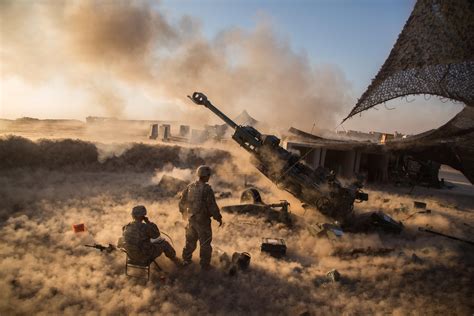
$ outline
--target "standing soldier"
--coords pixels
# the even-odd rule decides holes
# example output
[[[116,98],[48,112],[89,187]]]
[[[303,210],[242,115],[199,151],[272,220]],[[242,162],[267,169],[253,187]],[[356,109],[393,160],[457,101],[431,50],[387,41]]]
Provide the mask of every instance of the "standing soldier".
[[[210,263],[212,252],[211,241],[212,241],[211,216],[219,223],[219,228],[222,224],[222,217],[215,199],[214,193],[211,187],[208,183],[211,175],[211,171],[210,167],[203,165],[198,168],[197,172],[198,180],[192,183],[183,191],[179,205],[179,209],[182,214],[184,219],[188,220],[188,224],[186,228],[186,244],[183,250],[183,264],[188,266],[192,261],[192,255],[197,246],[197,242],[199,239],[200,247],[200,264],[202,269],[207,270],[211,268]]]

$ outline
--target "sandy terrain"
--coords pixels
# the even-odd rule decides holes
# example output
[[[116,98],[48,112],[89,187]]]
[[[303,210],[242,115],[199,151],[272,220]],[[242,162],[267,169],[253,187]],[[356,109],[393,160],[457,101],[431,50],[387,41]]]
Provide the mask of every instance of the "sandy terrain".
[[[425,201],[432,214],[418,214],[404,221],[406,229],[401,235],[373,234],[346,234],[338,240],[312,237],[306,229],[307,224],[324,221],[321,215],[302,211],[299,202],[257,174],[237,147],[191,151],[187,148],[154,146],[152,162],[139,153],[149,153],[150,148],[114,144],[105,155],[102,149],[101,162],[93,162],[68,164],[68,151],[75,146],[62,148],[61,153],[48,156],[49,151],[35,151],[35,158],[43,162],[30,167],[22,166],[21,156],[0,170],[0,315],[33,314],[139,314],[192,315],[214,314],[221,315],[298,315],[305,312],[315,315],[364,315],[368,314],[425,315],[473,315],[474,253],[471,245],[419,232],[416,228],[428,226],[435,230],[471,240],[474,232],[474,199],[471,194],[453,194],[445,190],[417,188],[408,196],[409,189],[380,186],[366,188],[370,195],[369,202],[356,205],[356,212],[381,210],[401,221],[414,212],[413,200]],[[189,180],[201,161],[207,161],[217,171],[212,183],[215,191],[232,191],[232,198],[217,200],[220,207],[238,201],[246,175],[264,191],[264,200],[270,202],[287,199],[291,202],[291,211],[299,217],[296,227],[291,230],[280,224],[273,225],[260,218],[223,213],[225,225],[221,229],[214,224],[214,264],[219,267],[212,273],[199,272],[197,253],[194,257],[195,264],[183,270],[177,270],[164,257],[157,260],[168,273],[163,281],[155,270],[148,284],[124,276],[124,255],[119,252],[104,254],[82,245],[89,243],[116,243],[123,225],[130,221],[130,210],[134,205],[143,204],[148,208],[150,219],[169,235],[179,254],[184,244],[184,225],[177,208],[178,198],[150,190],[165,173]],[[252,255],[250,270],[231,277],[219,265],[217,255],[221,252],[247,251]],[[279,237],[287,240],[288,257],[279,260],[260,253],[261,237]],[[387,254],[351,254],[355,248],[394,248]],[[331,283],[320,282],[330,269],[337,269],[342,277],[340,282]],[[77,223],[85,223],[88,231],[75,234],[70,227]],[[0,155],[9,150],[3,139],[0,144]],[[472,186],[464,184],[463,191],[472,192]],[[28,155],[29,146],[21,148],[23,155]]]

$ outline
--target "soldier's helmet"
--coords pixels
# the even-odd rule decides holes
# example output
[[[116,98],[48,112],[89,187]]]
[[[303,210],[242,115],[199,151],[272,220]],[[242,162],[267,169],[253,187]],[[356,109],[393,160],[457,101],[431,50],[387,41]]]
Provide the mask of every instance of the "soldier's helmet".
[[[201,165],[197,170],[197,175],[198,177],[202,177],[211,176],[211,169],[210,167],[206,165]]]
[[[146,206],[140,205],[133,207],[132,212],[132,217],[134,218],[138,218],[147,214],[147,211],[145,207]]]

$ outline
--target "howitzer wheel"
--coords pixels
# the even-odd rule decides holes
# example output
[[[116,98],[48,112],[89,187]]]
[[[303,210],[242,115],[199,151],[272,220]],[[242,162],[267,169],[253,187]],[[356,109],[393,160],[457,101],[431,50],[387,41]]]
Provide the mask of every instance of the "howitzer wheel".
[[[247,189],[242,192],[240,202],[243,203],[259,204],[263,204],[263,202],[260,193],[257,188],[251,188]]]
[[[330,215],[331,211],[332,204],[328,197],[320,197],[316,202],[316,206],[319,211],[325,215]]]

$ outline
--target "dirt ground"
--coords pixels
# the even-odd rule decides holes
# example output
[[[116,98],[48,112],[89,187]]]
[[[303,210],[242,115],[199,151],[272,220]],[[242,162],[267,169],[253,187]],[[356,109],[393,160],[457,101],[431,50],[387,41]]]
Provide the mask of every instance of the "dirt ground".
[[[442,190],[416,189],[409,195],[409,189],[386,186],[368,186],[369,202],[356,204],[356,212],[381,210],[398,220],[404,220],[405,230],[399,236],[381,233],[361,234],[345,234],[337,240],[313,237],[306,228],[309,224],[328,220],[316,213],[304,212],[298,201],[259,175],[234,148],[229,148],[229,154],[223,154],[224,148],[203,150],[184,155],[182,149],[173,149],[178,158],[165,164],[149,165],[142,161],[141,168],[131,168],[134,156],[127,156],[127,149],[115,150],[108,157],[129,157],[108,164],[67,166],[59,162],[31,167],[11,166],[0,170],[0,315],[47,314],[95,314],[234,315],[298,315],[307,311],[312,315],[365,315],[369,314],[422,315],[473,315],[474,257],[473,246],[418,231],[418,227],[429,227],[434,230],[471,240],[474,232],[474,199],[471,195],[446,193]],[[211,160],[216,173],[212,183],[215,191],[231,191],[231,198],[217,199],[220,207],[238,202],[246,174],[263,191],[266,203],[288,199],[298,222],[293,229],[266,222],[263,218],[223,213],[224,226],[220,228],[213,222],[214,272],[199,272],[197,251],[192,266],[178,270],[163,256],[158,259],[166,274],[153,270],[150,283],[126,277],[124,273],[124,254],[118,251],[108,254],[83,246],[90,243],[115,244],[123,226],[131,220],[130,212],[133,205],[142,204],[147,207],[150,219],[169,235],[178,253],[183,249],[185,224],[177,209],[178,198],[153,189],[164,173],[190,181],[199,162]],[[231,277],[219,264],[219,255],[225,252],[231,255],[234,251],[251,253],[250,269]],[[276,237],[285,239],[289,253],[282,259],[276,259],[260,252],[261,237]],[[431,214],[419,214],[405,220],[413,211],[413,200],[426,202]],[[342,276],[340,282],[323,282],[325,273],[336,268]],[[85,223],[87,232],[73,233],[72,224]],[[356,253],[354,249],[369,249],[394,249],[386,253],[371,251]],[[159,153],[162,147],[156,147],[158,159],[164,159]]]

